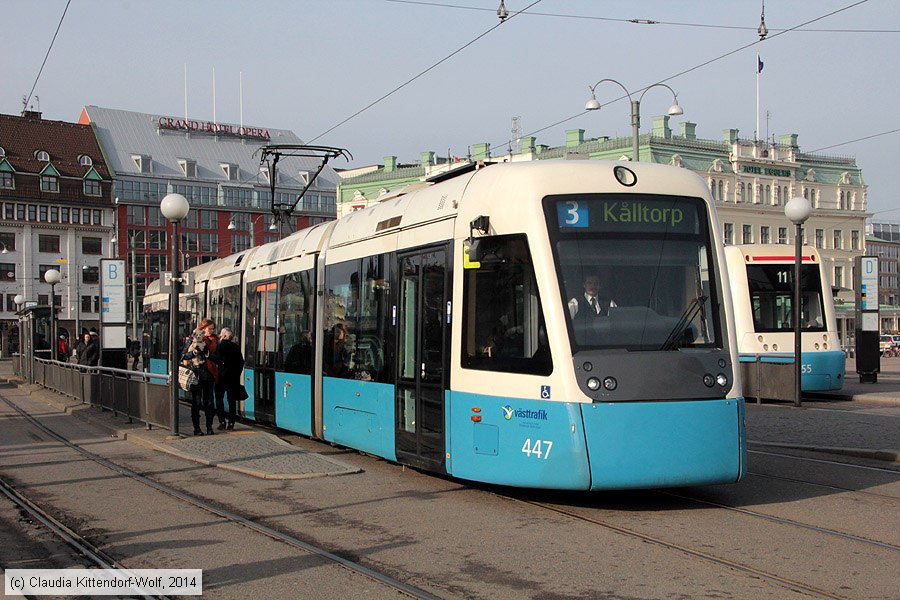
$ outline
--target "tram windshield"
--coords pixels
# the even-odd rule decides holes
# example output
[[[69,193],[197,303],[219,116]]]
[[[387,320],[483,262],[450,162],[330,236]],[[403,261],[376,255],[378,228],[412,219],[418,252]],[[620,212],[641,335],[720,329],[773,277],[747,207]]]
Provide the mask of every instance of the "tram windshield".
[[[755,332],[793,332],[793,312],[794,264],[752,264],[747,266],[747,278]],[[800,275],[801,291],[801,329],[808,331],[826,331],[826,326],[819,265],[801,265]]]
[[[554,256],[559,271],[561,298],[568,320],[573,349],[619,349],[633,351],[672,351],[682,348],[722,347],[716,272],[713,263],[706,205],[697,198],[645,195],[584,194],[549,197],[545,205]]]

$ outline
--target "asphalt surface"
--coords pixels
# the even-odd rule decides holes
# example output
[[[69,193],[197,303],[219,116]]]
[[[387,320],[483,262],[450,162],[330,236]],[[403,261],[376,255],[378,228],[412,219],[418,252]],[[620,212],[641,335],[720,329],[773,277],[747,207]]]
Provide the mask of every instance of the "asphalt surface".
[[[877,383],[859,383],[854,359],[848,359],[846,380],[842,391],[805,397],[800,408],[790,401],[747,402],[748,443],[751,449],[774,447],[843,455],[890,462],[900,462],[900,357],[883,360]],[[105,427],[115,436],[196,462],[268,479],[294,479],[342,475],[360,472],[359,468],[328,456],[330,446],[322,444],[322,452],[311,451],[292,444],[252,424],[238,423],[234,431],[217,431],[212,437],[172,436],[165,430],[148,428],[142,423],[130,423],[124,418],[20,380],[12,373],[12,361],[0,361],[0,380],[7,379],[67,413]],[[187,410],[180,410],[180,431],[192,431]]]

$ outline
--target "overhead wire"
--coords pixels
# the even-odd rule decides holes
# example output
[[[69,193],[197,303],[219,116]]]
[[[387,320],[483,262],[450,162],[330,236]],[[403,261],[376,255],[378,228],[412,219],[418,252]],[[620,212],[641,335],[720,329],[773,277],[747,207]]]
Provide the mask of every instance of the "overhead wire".
[[[311,139],[308,143],[314,142],[366,111],[418,79],[461,52],[501,26],[541,2],[543,0],[535,0],[523,9],[512,13],[506,18],[465,44],[442,59],[425,69],[370,103],[364,107],[318,135]]]
[[[900,127],[892,130],[882,132],[851,140],[827,146],[808,151],[809,153],[817,152],[858,142],[894,133],[900,132]]]
[[[637,89],[632,93],[636,94],[647,89],[656,83],[662,83],[667,82],[733,55],[763,42],[765,40],[755,40],[752,42],[744,45],[694,66],[681,71],[652,84]],[[868,2],[868,0],[858,0],[858,1],[820,16],[772,34],[766,38],[769,39],[780,36],[847,10]],[[529,136],[573,119],[589,111],[584,110],[579,113],[556,123],[531,132],[524,135]],[[490,150],[509,144],[509,139],[501,143],[491,145]],[[627,98],[627,94],[605,103],[609,104]]]
[[[43,70],[46,64],[55,41],[60,30],[70,4],[72,0],[68,0],[65,7],[55,32],[49,46],[42,63],[32,88],[25,100],[23,108],[27,108],[29,102],[35,90]]]
[[[651,19],[635,18],[618,18],[559,13],[550,13],[529,11],[527,16],[561,18],[602,21],[643,25],[656,25],[737,30],[757,31],[757,27],[753,27],[700,23],[665,21],[659,21]],[[429,2],[422,0],[384,0],[386,2],[473,11],[486,11],[490,12],[495,9],[469,6],[438,2]],[[900,33],[900,30],[890,29],[803,29],[802,32],[813,33]],[[769,29],[770,32],[785,31],[780,29]]]

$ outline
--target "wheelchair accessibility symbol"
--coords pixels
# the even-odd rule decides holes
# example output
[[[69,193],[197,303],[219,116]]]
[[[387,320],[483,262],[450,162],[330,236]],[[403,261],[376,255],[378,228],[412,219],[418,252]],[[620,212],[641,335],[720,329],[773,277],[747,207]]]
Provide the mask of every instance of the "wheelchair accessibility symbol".
[[[541,395],[541,399],[548,400],[552,397],[551,396],[550,386],[541,386],[541,390],[540,395]]]

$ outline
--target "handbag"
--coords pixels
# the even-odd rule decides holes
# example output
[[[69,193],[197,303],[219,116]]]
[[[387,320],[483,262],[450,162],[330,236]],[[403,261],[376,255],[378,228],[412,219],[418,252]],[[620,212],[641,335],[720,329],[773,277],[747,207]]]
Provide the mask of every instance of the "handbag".
[[[192,386],[199,384],[199,379],[196,373],[191,369],[183,365],[179,365],[179,369],[178,378],[179,386],[183,391],[189,392]]]
[[[239,384],[234,387],[235,399],[237,401],[244,401],[249,397],[245,387],[243,384]]]

